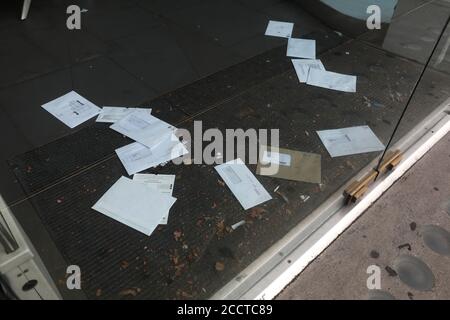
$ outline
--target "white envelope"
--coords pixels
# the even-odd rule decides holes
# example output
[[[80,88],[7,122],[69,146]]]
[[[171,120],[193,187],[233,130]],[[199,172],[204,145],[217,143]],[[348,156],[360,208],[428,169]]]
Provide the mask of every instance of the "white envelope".
[[[179,140],[173,133],[171,136],[167,136],[165,140],[158,144],[153,148],[149,148],[139,143],[135,142],[115,150],[118,156],[125,168],[128,174],[132,175],[152,167],[154,167],[171,160],[179,157],[189,152],[185,146]]]
[[[162,194],[144,183],[131,180],[125,177],[121,177],[101,198],[92,208],[93,209],[106,215],[139,231],[147,235],[151,235],[160,222],[174,204],[176,199],[166,194]]]
[[[155,174],[133,174],[133,181],[138,181],[144,183],[158,191],[163,194],[166,194],[172,196],[174,185],[175,179],[175,175]],[[160,224],[167,224],[169,212],[161,219]]]
[[[305,39],[289,38],[288,42],[287,51],[287,56],[292,57],[311,59],[315,59],[316,57],[316,41],[314,40]]]
[[[97,106],[80,95],[74,91],[72,91],[62,96],[41,106],[43,108],[54,116],[69,127],[73,128],[92,118],[100,113],[101,109]]]
[[[360,126],[356,127],[353,127],[329,130],[317,131],[320,138],[329,153],[331,157],[336,157],[348,155],[379,151],[384,150],[385,146],[382,143],[368,126]]]
[[[242,161],[240,158],[230,161],[215,167],[216,170],[238,200],[244,209],[246,210],[269,200],[273,198],[270,195]]]
[[[136,111],[134,111],[112,125],[110,128],[150,148],[155,146],[162,141],[165,140],[172,135],[176,128],[165,122],[149,114]]]
[[[306,83],[307,81],[310,69],[316,69],[325,70],[325,68],[321,61],[317,59],[291,59],[292,62],[298,78],[300,83]]]
[[[308,85],[311,85],[344,92],[356,92],[356,83],[357,77],[355,76],[336,73],[322,70],[318,69],[310,69],[307,82]]]
[[[101,111],[96,120],[96,122],[107,123],[114,123],[120,120],[129,114],[135,111],[151,114],[152,109],[150,107],[149,109],[145,108],[134,108],[120,107],[104,106]]]
[[[291,37],[294,24],[292,23],[286,22],[274,21],[270,20],[268,24],[265,34],[267,36],[273,36],[280,37],[289,38]]]

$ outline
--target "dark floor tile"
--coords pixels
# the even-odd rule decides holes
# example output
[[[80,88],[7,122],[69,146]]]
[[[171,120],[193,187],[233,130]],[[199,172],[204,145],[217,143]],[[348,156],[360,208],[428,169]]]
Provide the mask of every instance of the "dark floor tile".
[[[74,90],[88,99],[100,106],[104,105],[117,106],[135,106],[151,99],[156,96],[155,91],[151,90],[146,85],[124,70],[110,59],[105,57],[100,57],[95,59],[87,61],[72,68]]]
[[[29,39],[28,35],[20,32],[13,32],[6,30],[0,31],[0,40],[8,45],[0,45],[0,68],[1,72],[0,83],[0,88],[32,78],[55,70],[62,67],[63,63],[54,59],[50,54],[36,45]]]
[[[243,40],[264,32],[268,21],[267,17],[263,13],[253,10],[234,1],[218,0],[220,1],[208,1],[196,6],[192,6],[181,10],[167,13],[166,16],[175,23],[190,27],[208,36],[222,45],[226,46],[230,46]]]
[[[108,14],[86,12],[82,24],[82,29],[86,28],[88,31],[98,38],[104,40],[112,40],[144,32],[149,31],[156,26],[161,24],[161,20],[155,15],[138,7],[134,6],[123,10],[113,11]]]
[[[238,0],[236,1],[252,9],[259,9],[271,6],[281,2],[285,2],[285,0]]]
[[[276,20],[290,22],[296,23],[295,24],[296,33],[293,33],[293,37],[298,37],[305,34],[309,33],[318,28],[323,27],[323,24],[318,20],[314,18],[303,9],[299,2],[293,1],[288,2],[281,2],[271,6],[266,7],[261,9],[261,12],[263,12],[268,16],[270,20]],[[261,32],[264,33],[265,29]]]
[[[139,0],[138,3],[139,6],[157,14],[164,14],[171,11],[182,9],[195,5],[205,1],[206,0],[182,0],[184,1],[176,0]]]
[[[113,12],[115,12],[128,9],[134,6],[139,0],[93,0],[95,1],[89,0],[59,0],[59,6],[66,7],[70,5],[78,5],[82,9],[88,10],[87,12],[93,13],[106,14],[110,14]]]
[[[175,40],[179,48],[190,62],[193,68],[201,78],[219,71],[242,61],[242,57],[208,39],[200,36],[196,33],[192,31],[182,29],[174,25],[168,26],[170,34],[169,36]]]
[[[278,47],[285,45],[287,46],[287,39],[277,37],[265,36],[264,34],[260,34],[249,39],[246,39],[236,44],[229,48],[232,52],[244,58],[249,58],[257,55],[272,49]]]
[[[189,59],[180,46],[177,41],[177,37],[171,33],[170,29],[165,26],[160,26],[144,33],[116,40],[121,49],[111,55],[111,58],[128,71],[135,75],[140,79],[156,90],[161,93],[171,90],[191,82],[198,78],[198,77]]]
[[[0,106],[6,114],[17,131],[17,135],[23,136],[29,143],[35,147],[45,144],[61,136],[70,132],[70,129],[47,112],[41,108],[41,105],[62,95],[72,90],[69,70],[63,70],[40,77],[8,88],[0,91]]]

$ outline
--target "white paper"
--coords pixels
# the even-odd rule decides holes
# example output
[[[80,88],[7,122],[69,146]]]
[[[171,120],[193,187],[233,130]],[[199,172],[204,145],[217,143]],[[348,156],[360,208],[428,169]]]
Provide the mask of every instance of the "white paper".
[[[146,184],[156,189],[163,194],[167,194],[172,196],[175,179],[175,175],[155,174],[133,174],[133,180],[141,182]]]
[[[120,120],[129,114],[135,111],[151,114],[152,109],[142,108],[132,108],[120,107],[104,106],[101,111],[96,120],[96,122],[107,123],[114,123]]]
[[[287,51],[287,56],[292,57],[311,59],[315,59],[316,57],[316,42],[315,40],[303,39],[289,38],[288,42]]]
[[[150,148],[156,146],[157,144],[171,136],[175,130],[175,128],[167,123],[149,114],[135,111],[113,124],[110,128]]]
[[[368,126],[359,126],[357,127],[353,127],[329,130],[317,131],[318,134],[322,142],[328,151],[331,157],[336,157],[348,155],[379,151],[384,150],[384,145],[382,143]]]
[[[280,37],[289,38],[291,37],[294,24],[293,23],[276,21],[269,21],[265,34],[267,36],[273,36]]]
[[[309,72],[311,68],[314,69],[325,70],[325,68],[321,61],[317,59],[291,59],[292,62],[298,78],[300,83],[306,83],[308,78]]]
[[[270,195],[242,161],[240,158],[230,161],[215,167],[216,170],[243,207],[246,210],[262,203],[272,199]]]
[[[261,162],[263,164],[271,164],[269,163],[276,164],[286,166],[290,166],[291,164],[291,155],[282,153],[267,151],[265,150],[262,157]]]
[[[74,91],[72,91],[62,96],[43,105],[42,107],[62,122],[71,128],[73,128],[92,118],[100,113],[101,109],[97,106],[80,95]]]
[[[355,76],[336,73],[317,69],[310,69],[308,77],[307,84],[334,90],[348,92],[356,92],[356,83],[357,77]]]
[[[118,156],[125,168],[128,174],[132,175],[152,167],[154,167],[188,153],[187,149],[174,134],[172,134],[159,144],[152,148],[149,148],[137,142],[127,145],[115,150]]]
[[[150,235],[156,229],[162,218],[172,206],[175,203],[176,199],[166,194],[162,194],[144,183],[134,181],[125,177],[121,177],[102,197],[92,208],[97,211],[102,213],[145,234]]]
[[[158,192],[172,196],[173,192],[174,185],[175,179],[175,175],[155,174],[135,174],[133,177],[133,181],[136,181],[144,183],[158,191]],[[168,220],[169,212],[161,218],[160,224],[167,224]]]

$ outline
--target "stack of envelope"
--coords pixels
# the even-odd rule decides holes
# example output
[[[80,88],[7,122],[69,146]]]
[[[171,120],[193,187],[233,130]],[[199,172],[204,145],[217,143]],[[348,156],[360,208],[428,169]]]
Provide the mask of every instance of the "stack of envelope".
[[[149,236],[151,235],[158,225],[167,223],[168,212],[177,199],[169,194],[158,189],[150,184],[140,180],[132,180],[125,177],[121,177],[102,197],[92,208],[101,213]]]
[[[148,109],[130,108],[112,109],[109,106],[105,111],[106,115],[101,113],[97,120],[104,121],[113,122],[110,128],[136,141],[130,144],[115,150],[128,173],[130,175],[167,162],[188,153],[188,151],[175,135],[176,128],[165,122],[151,115]]]

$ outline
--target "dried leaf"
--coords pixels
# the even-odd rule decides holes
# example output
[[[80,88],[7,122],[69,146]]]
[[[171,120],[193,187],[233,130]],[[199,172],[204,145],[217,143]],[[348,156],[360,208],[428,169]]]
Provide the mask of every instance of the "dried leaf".
[[[130,288],[122,290],[119,294],[121,296],[132,296],[134,297],[138,295],[141,291],[141,289],[137,287],[132,287],[134,288]]]
[[[174,234],[174,239],[177,241],[179,241],[181,238],[183,234],[182,231],[176,230],[175,232],[174,230],[173,236]]]
[[[261,219],[263,214],[268,211],[261,207],[255,207],[253,208],[252,208],[249,214],[249,217],[253,219]]]
[[[224,270],[225,268],[225,266],[223,262],[218,261],[217,263],[216,261],[215,267],[216,271],[219,271],[220,272]]]

